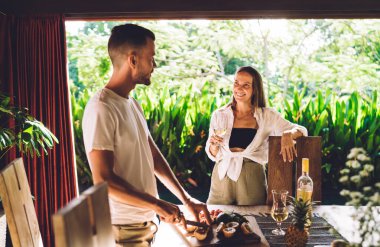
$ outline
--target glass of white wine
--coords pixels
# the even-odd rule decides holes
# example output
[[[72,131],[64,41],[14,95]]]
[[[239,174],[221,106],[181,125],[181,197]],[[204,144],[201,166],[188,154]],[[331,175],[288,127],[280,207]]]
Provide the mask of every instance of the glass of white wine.
[[[272,190],[273,200],[273,205],[271,211],[271,215],[273,219],[277,222],[277,228],[271,232],[275,235],[285,235],[285,230],[284,232],[281,228],[281,223],[288,218],[288,211],[286,205],[286,200],[288,195],[288,191],[286,190]]]
[[[228,120],[226,115],[222,113],[219,113],[215,120],[214,130],[214,134],[221,138],[224,138],[225,135],[227,130],[227,126]]]

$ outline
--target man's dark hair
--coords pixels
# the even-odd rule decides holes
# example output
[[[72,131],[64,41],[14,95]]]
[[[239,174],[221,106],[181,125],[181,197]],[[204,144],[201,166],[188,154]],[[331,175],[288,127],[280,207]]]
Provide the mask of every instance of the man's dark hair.
[[[121,52],[125,44],[126,45],[132,47],[140,47],[146,45],[147,41],[147,38],[151,38],[154,42],[155,36],[153,32],[143,27],[133,24],[125,24],[123,25],[116,26],[111,30],[111,35],[108,42],[108,51],[111,58],[112,59],[114,51]]]

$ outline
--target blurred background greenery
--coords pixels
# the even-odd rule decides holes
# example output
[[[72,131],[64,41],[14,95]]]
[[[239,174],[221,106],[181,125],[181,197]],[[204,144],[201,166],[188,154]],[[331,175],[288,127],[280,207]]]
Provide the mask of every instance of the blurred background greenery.
[[[207,157],[204,148],[208,133],[210,115],[214,110],[230,101],[233,76],[237,66],[252,65],[260,71],[264,78],[266,95],[270,106],[281,112],[286,119],[304,126],[309,130],[309,135],[320,135],[323,139],[323,192],[323,204],[344,203],[345,199],[338,193],[342,188],[339,182],[339,171],[343,168],[350,149],[354,147],[363,147],[375,164],[372,173],[373,183],[380,182],[380,115],[378,94],[380,87],[380,20],[243,20],[217,21],[195,20],[191,21],[146,21],[134,22],[150,29],[156,34],[156,60],[158,66],[152,76],[152,85],[148,87],[138,86],[132,93],[142,105],[152,136],[183,185],[196,197],[202,200],[207,198],[213,164]],[[111,64],[107,54],[107,42],[112,27],[125,22],[72,22],[66,22],[69,71],[78,178],[81,191],[92,184],[91,176],[83,145],[81,123],[84,108],[91,95],[106,84],[110,75]],[[159,185],[160,196],[175,202],[174,198],[169,197],[164,187]]]

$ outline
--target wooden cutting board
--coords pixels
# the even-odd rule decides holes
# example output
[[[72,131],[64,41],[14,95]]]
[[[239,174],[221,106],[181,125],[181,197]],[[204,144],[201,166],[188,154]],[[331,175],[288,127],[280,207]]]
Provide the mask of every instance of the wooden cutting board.
[[[249,235],[245,235],[241,233],[240,228],[239,230],[232,238],[228,238],[228,239],[223,236],[218,237],[216,233],[216,231],[217,225],[214,224],[210,230],[206,239],[201,241],[197,240],[193,235],[192,233],[187,233],[185,229],[182,226],[178,225],[177,227],[178,229],[184,236],[188,241],[187,242],[193,246],[216,246],[227,245],[231,246],[240,245],[253,244],[257,244],[261,242],[261,239],[259,235],[255,233]]]

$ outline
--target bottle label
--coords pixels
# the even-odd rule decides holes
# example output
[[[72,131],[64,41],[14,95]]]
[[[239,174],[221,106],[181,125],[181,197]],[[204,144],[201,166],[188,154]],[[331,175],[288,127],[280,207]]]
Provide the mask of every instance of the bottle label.
[[[311,202],[312,198],[312,190],[297,189],[297,198],[298,200],[302,199],[304,202],[307,201]]]

